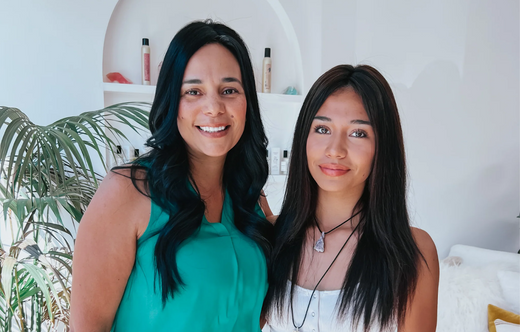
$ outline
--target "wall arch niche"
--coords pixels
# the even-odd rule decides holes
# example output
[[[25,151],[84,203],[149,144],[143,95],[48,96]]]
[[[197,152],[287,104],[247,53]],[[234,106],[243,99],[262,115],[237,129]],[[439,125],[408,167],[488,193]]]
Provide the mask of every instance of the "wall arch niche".
[[[140,50],[142,38],[150,38],[152,86],[156,84],[158,72],[157,67],[164,55],[171,40],[177,31],[189,22],[209,18],[227,24],[241,35],[249,49],[255,73],[258,91],[260,86],[262,62],[265,47],[271,47],[273,61],[272,84],[272,93],[282,93],[287,86],[295,86],[298,91],[303,91],[303,80],[301,55],[294,28],[278,0],[191,0],[188,6],[184,1],[149,0],[145,3],[137,0],[120,0],[115,7],[106,31],[103,56],[103,78],[108,72],[118,71],[134,83],[139,85],[141,80],[140,67]]]

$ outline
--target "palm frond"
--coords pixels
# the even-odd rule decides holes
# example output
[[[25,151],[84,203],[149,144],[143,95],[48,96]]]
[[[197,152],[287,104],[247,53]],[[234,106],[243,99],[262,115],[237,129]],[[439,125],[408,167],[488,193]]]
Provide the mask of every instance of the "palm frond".
[[[148,134],[149,103],[122,103],[102,109],[60,119],[48,125],[36,125],[19,109],[0,106],[0,199],[3,221],[11,229],[12,243],[4,250],[4,244],[0,243],[0,331],[8,331],[15,327],[21,330],[39,330],[43,322],[52,325],[62,322],[68,326],[72,269],[72,252],[75,230],[97,189],[102,177],[96,168],[100,161],[105,173],[108,169],[104,157],[107,152],[114,155],[116,146],[127,140],[125,133],[130,130],[143,136]]]

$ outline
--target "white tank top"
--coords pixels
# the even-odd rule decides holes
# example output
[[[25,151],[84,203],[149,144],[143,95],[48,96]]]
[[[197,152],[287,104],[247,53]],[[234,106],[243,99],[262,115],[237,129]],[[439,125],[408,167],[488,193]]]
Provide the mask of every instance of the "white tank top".
[[[299,332],[311,332],[362,331],[362,323],[355,331],[351,329],[351,320],[346,318],[343,322],[338,320],[336,306],[341,290],[323,291],[314,291],[314,294],[305,321],[304,325],[300,328]],[[296,285],[293,301],[294,321],[297,327],[301,325],[313,290],[306,289]],[[289,305],[286,305],[287,309],[282,317],[272,312],[269,319],[262,332],[292,332],[296,330],[293,325]],[[286,298],[289,299],[291,283],[289,280],[287,289]],[[380,331],[377,326],[373,326],[370,331]],[[397,331],[397,329],[393,329],[390,331]]]

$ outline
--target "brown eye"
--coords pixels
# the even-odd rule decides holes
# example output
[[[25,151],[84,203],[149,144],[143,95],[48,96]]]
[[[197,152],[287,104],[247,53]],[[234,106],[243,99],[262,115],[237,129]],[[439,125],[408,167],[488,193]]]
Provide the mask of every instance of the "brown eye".
[[[233,89],[229,88],[231,89],[225,89],[223,92],[224,95],[228,95],[236,93],[238,93],[238,90],[237,89]]]
[[[353,137],[357,137],[362,138],[367,137],[367,133],[365,131],[361,130],[354,130],[356,131],[352,132],[351,136]]]
[[[315,128],[315,132],[321,134],[327,134],[331,132],[326,128],[327,127],[322,126],[316,126]]]

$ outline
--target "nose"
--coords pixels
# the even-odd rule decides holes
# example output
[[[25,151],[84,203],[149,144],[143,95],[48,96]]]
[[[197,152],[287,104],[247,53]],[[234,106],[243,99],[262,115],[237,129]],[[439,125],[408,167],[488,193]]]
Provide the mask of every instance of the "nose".
[[[335,159],[342,159],[346,157],[347,153],[347,140],[342,137],[342,135],[337,134],[339,135],[331,135],[328,143],[325,150],[325,153],[328,158]]]
[[[203,109],[203,113],[208,116],[215,117],[224,113],[225,111],[225,106],[223,102],[219,96],[211,95],[206,96],[205,104]]]

